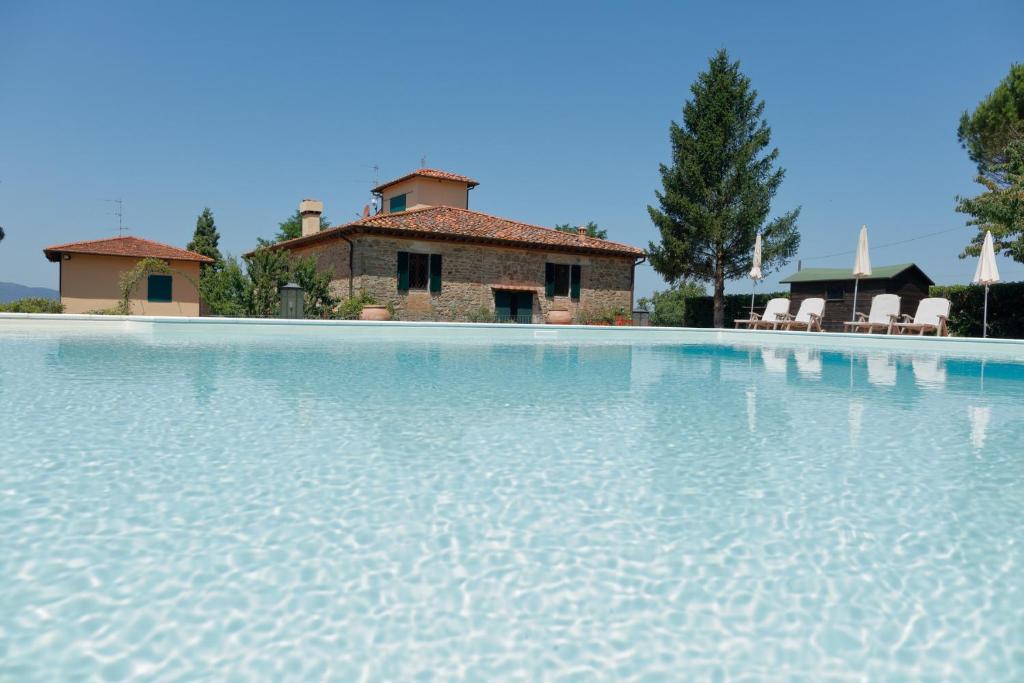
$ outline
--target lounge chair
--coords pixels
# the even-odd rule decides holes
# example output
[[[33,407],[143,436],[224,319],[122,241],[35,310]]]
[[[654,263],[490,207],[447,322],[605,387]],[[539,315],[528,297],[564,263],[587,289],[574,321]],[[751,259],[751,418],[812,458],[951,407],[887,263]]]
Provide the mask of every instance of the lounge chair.
[[[899,319],[900,303],[900,296],[893,294],[883,294],[873,297],[869,314],[856,313],[857,320],[852,322],[844,322],[844,331],[855,332],[862,331],[868,333],[872,333],[876,331],[890,333],[892,325]]]
[[[825,304],[825,300],[821,298],[809,298],[802,301],[795,317],[786,315],[777,325],[777,329],[811,331],[815,329],[819,332],[823,331],[821,323]]]
[[[948,329],[947,325],[950,309],[950,300],[943,298],[932,297],[923,299],[919,302],[916,314],[912,317],[906,314],[902,316],[901,321],[893,324],[892,331],[897,334],[914,334],[923,335],[927,333],[933,333],[937,336],[948,336]]]
[[[774,329],[777,322],[784,316],[788,314],[790,303],[790,299],[780,297],[769,300],[766,306],[763,314],[751,313],[749,319],[735,319],[734,324],[735,328],[739,328],[741,324],[746,326],[750,329]]]

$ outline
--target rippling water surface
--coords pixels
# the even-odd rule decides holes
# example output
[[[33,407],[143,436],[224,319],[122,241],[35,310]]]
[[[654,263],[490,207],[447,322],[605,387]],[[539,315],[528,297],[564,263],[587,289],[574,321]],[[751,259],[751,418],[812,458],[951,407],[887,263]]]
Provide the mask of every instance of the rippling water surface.
[[[146,335],[14,334],[0,325],[0,679],[21,681],[154,679],[447,680],[1024,680],[1024,365],[896,354],[709,345],[522,343],[384,341],[367,334],[251,338],[238,326],[222,336],[171,326]]]

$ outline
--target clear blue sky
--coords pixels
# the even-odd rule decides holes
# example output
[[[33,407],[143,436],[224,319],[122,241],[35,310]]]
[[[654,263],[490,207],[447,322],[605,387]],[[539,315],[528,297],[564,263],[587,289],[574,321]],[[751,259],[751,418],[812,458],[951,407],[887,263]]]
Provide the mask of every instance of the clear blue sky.
[[[40,253],[44,245],[116,235],[117,221],[104,199],[121,198],[131,234],[185,246],[204,205],[213,208],[225,251],[238,255],[272,232],[304,197],[321,198],[333,223],[353,218],[368,200],[375,163],[385,180],[426,164],[470,175],[482,183],[471,195],[471,208],[542,225],[596,221],[615,239],[644,247],[657,236],[645,210],[659,185],[658,164],[668,160],[668,121],[678,120],[689,86],[717,47],[727,47],[761,94],[787,176],[773,208],[779,213],[801,204],[804,266],[852,266],[852,255],[809,259],[854,248],[860,224],[867,223],[873,246],[947,229],[952,233],[871,252],[875,265],[916,260],[938,283],[968,282],[975,264],[956,257],[972,233],[953,209],[955,194],[976,193],[972,167],[955,139],[956,122],[1007,74],[1011,62],[1024,60],[1024,2],[720,3],[323,3],[52,3],[7,1],[0,4],[0,222],[8,233],[0,248],[0,280],[56,288],[58,268]],[[638,297],[664,284],[646,265],[638,275]],[[999,258],[1003,279],[1024,279],[1024,266]],[[768,287],[796,266],[796,262],[768,279]],[[748,291],[750,282],[739,281],[729,290]]]

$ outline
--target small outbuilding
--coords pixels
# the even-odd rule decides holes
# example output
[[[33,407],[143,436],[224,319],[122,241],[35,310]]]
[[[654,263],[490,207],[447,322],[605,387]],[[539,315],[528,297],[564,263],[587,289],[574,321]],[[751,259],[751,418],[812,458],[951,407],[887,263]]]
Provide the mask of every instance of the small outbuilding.
[[[116,308],[120,300],[120,276],[135,267],[140,260],[151,257],[162,260],[169,266],[170,274],[156,273],[150,274],[136,287],[130,300],[132,311],[140,314],[160,316],[198,316],[200,312],[200,297],[197,288],[202,263],[213,263],[213,259],[201,254],[133,236],[113,237],[51,246],[44,249],[45,258],[60,265],[59,284],[61,301],[67,313],[84,313]]]
[[[817,297],[826,299],[823,327],[828,331],[842,331],[843,323],[853,318],[854,280],[851,269],[841,268],[810,268],[801,270],[779,281],[790,286],[791,310],[796,311],[803,299]],[[857,290],[857,311],[867,314],[870,309],[872,297],[879,294],[895,294],[901,297],[901,314],[914,314],[919,301],[927,297],[929,288],[934,283],[914,262],[894,265],[873,267],[871,277],[861,278]]]

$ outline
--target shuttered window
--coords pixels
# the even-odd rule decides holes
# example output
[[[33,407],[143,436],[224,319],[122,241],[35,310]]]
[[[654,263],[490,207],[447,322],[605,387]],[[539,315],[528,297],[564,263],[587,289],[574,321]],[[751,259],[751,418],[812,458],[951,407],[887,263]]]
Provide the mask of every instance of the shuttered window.
[[[389,204],[388,211],[392,213],[397,212],[401,212],[406,210],[406,205],[407,193],[389,198]]]
[[[419,290],[428,289],[433,293],[441,292],[442,282],[442,256],[438,254],[411,253],[402,251],[397,254],[397,285],[398,291]]]
[[[579,299],[580,266],[564,264],[547,263],[545,267],[545,293],[546,297],[561,296],[571,296],[575,299]]]
[[[163,275],[151,274],[148,277],[147,287],[148,286],[147,300],[150,302],[172,302],[172,276],[168,275]]]

